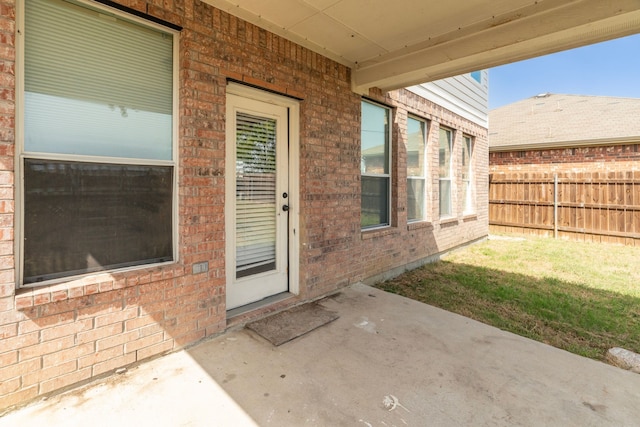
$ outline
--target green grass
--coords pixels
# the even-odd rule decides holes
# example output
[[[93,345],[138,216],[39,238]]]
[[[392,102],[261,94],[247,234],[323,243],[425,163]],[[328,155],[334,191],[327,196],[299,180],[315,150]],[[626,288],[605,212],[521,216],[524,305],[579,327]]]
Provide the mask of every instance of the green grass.
[[[379,288],[430,304],[533,339],[588,357],[603,360],[608,349],[612,347],[621,347],[640,353],[640,248],[539,238],[528,238],[524,240],[490,240],[452,253],[445,260],[411,271],[391,280],[378,284]]]

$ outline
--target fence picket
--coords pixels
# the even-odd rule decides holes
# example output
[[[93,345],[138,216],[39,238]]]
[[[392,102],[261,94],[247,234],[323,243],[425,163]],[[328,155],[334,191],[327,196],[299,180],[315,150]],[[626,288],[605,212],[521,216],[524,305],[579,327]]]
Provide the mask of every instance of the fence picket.
[[[580,173],[570,172],[558,174],[557,198],[558,202],[558,226],[559,235],[579,240],[596,241],[604,241],[640,245],[640,171],[614,173]],[[543,234],[547,235],[554,227],[553,203],[554,199],[554,176],[549,173],[497,173],[491,175],[489,193],[489,221],[491,226],[517,230],[528,233]]]

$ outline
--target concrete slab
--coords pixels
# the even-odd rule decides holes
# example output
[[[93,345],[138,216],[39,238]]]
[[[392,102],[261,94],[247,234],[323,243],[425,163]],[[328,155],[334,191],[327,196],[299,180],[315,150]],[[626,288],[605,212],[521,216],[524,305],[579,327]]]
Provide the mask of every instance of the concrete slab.
[[[358,284],[321,303],[327,309],[337,312],[341,318],[277,348],[249,330],[230,332],[183,352],[148,362],[123,374],[28,407],[0,418],[0,426],[84,425],[193,426],[302,426],[454,426],[469,425],[514,426],[608,426],[637,425],[640,418],[640,375],[556,349],[411,300]]]

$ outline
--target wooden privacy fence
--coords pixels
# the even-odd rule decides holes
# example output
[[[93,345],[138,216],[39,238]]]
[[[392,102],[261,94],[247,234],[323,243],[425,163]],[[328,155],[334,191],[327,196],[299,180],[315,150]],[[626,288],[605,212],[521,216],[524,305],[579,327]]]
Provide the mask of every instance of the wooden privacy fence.
[[[582,240],[606,241],[640,246],[640,171],[628,171],[626,172],[560,173],[494,173],[490,175],[489,202],[489,221],[493,231],[517,231],[538,234],[559,236]]]

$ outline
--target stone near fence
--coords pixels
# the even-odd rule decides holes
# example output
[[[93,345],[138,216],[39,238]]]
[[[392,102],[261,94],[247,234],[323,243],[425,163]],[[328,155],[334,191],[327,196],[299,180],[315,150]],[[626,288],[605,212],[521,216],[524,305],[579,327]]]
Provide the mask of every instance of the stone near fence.
[[[640,354],[635,353],[625,349],[617,347],[615,347],[608,350],[606,358],[614,365],[624,369],[630,370],[636,373],[640,373]]]

